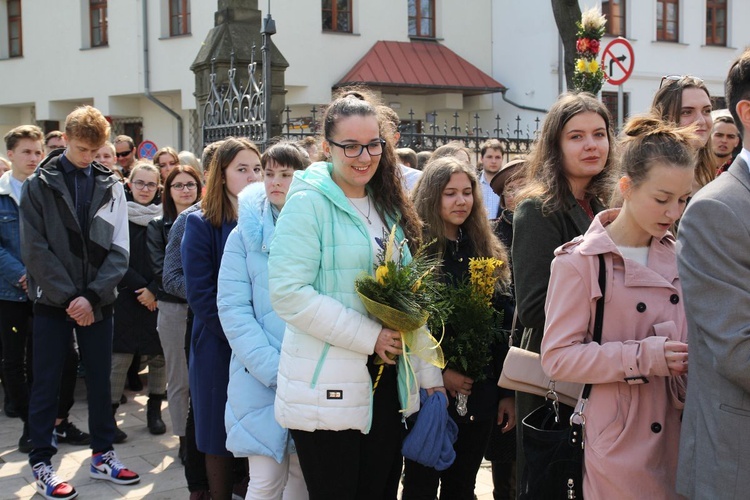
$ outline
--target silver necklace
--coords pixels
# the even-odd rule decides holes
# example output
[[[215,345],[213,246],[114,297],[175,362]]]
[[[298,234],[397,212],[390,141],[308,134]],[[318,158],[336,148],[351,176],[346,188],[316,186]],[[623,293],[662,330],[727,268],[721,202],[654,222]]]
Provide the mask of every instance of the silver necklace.
[[[372,225],[372,223],[370,219],[371,209],[370,200],[369,196],[370,195],[366,196],[368,210],[366,215],[354,202],[350,197],[349,200],[352,205],[357,211],[363,215],[367,221],[368,225]]]

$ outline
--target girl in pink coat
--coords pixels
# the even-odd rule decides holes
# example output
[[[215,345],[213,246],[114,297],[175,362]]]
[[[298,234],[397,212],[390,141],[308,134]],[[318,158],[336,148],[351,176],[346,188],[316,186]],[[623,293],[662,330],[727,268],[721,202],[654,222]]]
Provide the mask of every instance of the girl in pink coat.
[[[687,367],[687,328],[676,264],[675,240],[668,228],[681,216],[689,196],[694,175],[695,153],[689,144],[692,134],[650,117],[636,117],[625,126],[622,142],[621,176],[617,185],[624,201],[621,209],[608,210],[597,215],[586,234],[558,248],[553,262],[546,304],[546,320],[541,352],[543,370],[555,380],[594,384],[588,402],[585,406],[584,498],[676,499],[675,483],[681,416],[684,401]],[[599,253],[604,255],[607,275],[601,345],[592,342],[596,302],[601,295],[598,283]]]

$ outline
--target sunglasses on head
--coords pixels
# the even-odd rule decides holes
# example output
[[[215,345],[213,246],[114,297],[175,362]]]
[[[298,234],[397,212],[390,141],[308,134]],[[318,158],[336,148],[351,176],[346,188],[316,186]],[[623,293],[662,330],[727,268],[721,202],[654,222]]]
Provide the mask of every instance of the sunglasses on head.
[[[117,152],[115,153],[118,158],[127,156],[131,154],[133,150],[134,149],[129,149],[131,150],[121,152]]]
[[[699,84],[703,84],[703,80],[694,76],[690,75],[666,75],[661,78],[660,85],[661,89],[665,84],[665,82],[669,82],[666,84],[669,85],[673,82],[678,82],[684,79],[690,78],[690,79],[694,80]]]

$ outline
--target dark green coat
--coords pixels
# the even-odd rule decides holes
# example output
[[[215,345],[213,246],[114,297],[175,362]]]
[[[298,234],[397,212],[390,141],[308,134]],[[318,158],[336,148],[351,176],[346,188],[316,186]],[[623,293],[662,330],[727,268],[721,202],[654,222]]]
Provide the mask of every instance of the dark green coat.
[[[563,209],[543,214],[541,200],[537,198],[526,199],[518,205],[514,214],[513,229],[512,258],[517,300],[518,321],[525,327],[521,341],[521,346],[529,350],[539,353],[544,330],[545,316],[544,309],[550,275],[550,269],[555,249],[579,235],[584,234],[592,222],[585,210],[578,204],[572,193],[568,193]],[[525,393],[516,392],[516,416],[518,424],[536,408],[544,404],[544,398]],[[522,446],[523,438],[523,425],[516,425],[518,447],[516,451],[517,483],[522,485],[521,478],[526,465]],[[598,199],[591,199],[591,209],[596,214],[605,208]]]
[[[539,353],[545,318],[544,309],[550,275],[550,268],[555,249],[576,237],[585,233],[592,221],[585,211],[577,202],[570,192],[565,203],[566,208],[546,214],[542,213],[541,200],[537,198],[525,199],[517,208],[514,214],[512,256],[519,323],[534,332],[527,332],[524,336],[531,335],[530,339],[523,338],[525,344],[528,340],[529,349]],[[595,198],[590,202],[595,215],[605,208],[599,200]]]

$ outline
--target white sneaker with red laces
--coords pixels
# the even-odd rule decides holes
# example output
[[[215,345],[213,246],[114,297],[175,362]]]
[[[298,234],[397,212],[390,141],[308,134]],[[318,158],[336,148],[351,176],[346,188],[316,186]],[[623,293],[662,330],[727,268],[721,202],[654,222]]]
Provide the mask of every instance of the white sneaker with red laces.
[[[97,479],[102,479],[110,481],[117,484],[127,485],[136,483],[140,481],[140,476],[134,472],[126,468],[117,458],[113,449],[104,453],[92,454],[90,470],[90,477]]]
[[[56,500],[64,500],[76,498],[78,494],[74,488],[69,484],[61,480],[56,474],[52,466],[43,462],[39,462],[32,467],[33,472],[38,493],[47,499]]]

